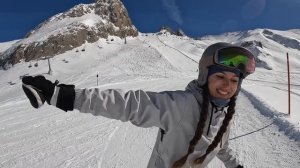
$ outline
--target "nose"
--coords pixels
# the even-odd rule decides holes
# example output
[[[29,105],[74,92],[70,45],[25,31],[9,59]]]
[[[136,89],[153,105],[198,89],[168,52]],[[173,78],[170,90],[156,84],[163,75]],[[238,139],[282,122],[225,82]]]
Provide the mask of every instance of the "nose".
[[[228,79],[224,79],[223,82],[223,87],[229,87],[230,83],[230,80]]]

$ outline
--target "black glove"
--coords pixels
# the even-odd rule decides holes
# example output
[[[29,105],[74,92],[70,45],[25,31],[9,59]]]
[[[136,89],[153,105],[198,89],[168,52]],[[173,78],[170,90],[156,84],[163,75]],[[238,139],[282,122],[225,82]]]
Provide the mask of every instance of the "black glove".
[[[74,85],[68,85],[62,84],[58,85],[58,80],[54,83],[48,80],[43,76],[36,76],[34,77],[30,76],[26,76],[21,79],[23,83],[22,87],[32,106],[36,108],[37,108],[41,107],[44,103],[46,100],[49,105],[54,92],[54,91],[56,84],[59,88],[59,91],[57,97],[56,104],[52,104],[59,108],[65,111],[69,110],[73,110],[73,105],[75,97],[75,94]]]
[[[46,100],[49,105],[52,96],[54,92],[54,89],[56,84],[44,78],[46,77],[42,76],[34,76],[36,77],[28,76],[24,76],[22,79],[22,83],[23,83],[22,87],[26,95],[30,101],[31,105],[36,108],[37,108],[41,107],[44,103]]]
[[[239,165],[238,164],[237,168],[243,168],[243,166]]]

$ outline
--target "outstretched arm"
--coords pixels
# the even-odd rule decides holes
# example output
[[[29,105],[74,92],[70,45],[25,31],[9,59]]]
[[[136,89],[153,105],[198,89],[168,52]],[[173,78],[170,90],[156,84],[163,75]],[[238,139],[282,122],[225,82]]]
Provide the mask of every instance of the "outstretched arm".
[[[39,98],[43,105],[45,99],[49,105],[50,104],[55,106],[65,111],[72,111],[74,108],[83,113],[90,113],[96,116],[101,115],[110,118],[117,119],[123,121],[129,121],[138,126],[145,127],[156,126],[166,131],[171,128],[175,128],[181,118],[183,112],[184,112],[186,101],[186,96],[184,91],[162,92],[158,93],[154,92],[146,92],[141,90],[124,92],[123,91],[111,89],[107,90],[101,90],[97,88],[93,89],[75,89],[73,85],[68,85],[53,83],[41,76],[35,77],[27,76],[22,79],[23,83],[23,88],[32,105],[36,108],[40,107],[40,105],[36,106]]]
[[[146,92],[141,90],[124,92],[121,90],[110,89],[106,90],[101,90],[97,88],[92,89],[76,89],[75,92],[76,94],[74,104],[74,108],[78,110],[83,113],[90,113],[96,116],[100,115],[109,118],[121,120],[122,122],[129,121],[135,125],[143,127],[147,127],[156,126],[165,130],[166,131],[170,128],[174,128],[175,126],[181,118],[179,114],[183,112],[185,107],[185,96],[182,91],[172,92]]]

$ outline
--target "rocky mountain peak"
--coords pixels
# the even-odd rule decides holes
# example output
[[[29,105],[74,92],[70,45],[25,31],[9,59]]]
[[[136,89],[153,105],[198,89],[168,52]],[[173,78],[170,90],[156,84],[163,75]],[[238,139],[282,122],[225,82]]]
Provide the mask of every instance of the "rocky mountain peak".
[[[186,35],[183,31],[182,29],[178,29],[177,31],[173,31],[172,28],[171,28],[167,26],[162,26],[160,29],[159,34],[168,34],[180,36],[186,36]]]
[[[23,59],[27,61],[35,59],[40,59],[46,57],[51,57],[80,46],[87,42],[91,43],[96,41],[100,38],[106,38],[109,36],[118,36],[122,38],[129,36],[137,36],[138,32],[134,25],[133,25],[126,9],[120,0],[95,0],[95,3],[89,4],[80,4],[63,13],[59,13],[40,24],[33,30],[28,33],[24,38],[2,53],[0,53],[0,65],[5,69],[4,65],[13,65]]]
[[[120,27],[131,27],[132,24],[130,19],[127,18],[129,18],[128,13],[126,9],[122,3],[118,0],[96,0],[95,11],[95,13],[104,18],[111,21],[115,26]]]
[[[169,33],[170,34],[174,34],[174,32],[171,27],[166,26],[162,26],[160,29],[159,33],[164,34]]]

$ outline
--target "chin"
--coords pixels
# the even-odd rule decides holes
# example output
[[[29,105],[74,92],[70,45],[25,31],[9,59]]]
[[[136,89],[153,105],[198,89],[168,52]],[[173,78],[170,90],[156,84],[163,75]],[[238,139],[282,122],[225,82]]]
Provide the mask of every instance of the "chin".
[[[231,98],[233,96],[225,95],[227,96],[221,95],[219,95],[214,97],[221,99],[226,99],[226,100]]]

